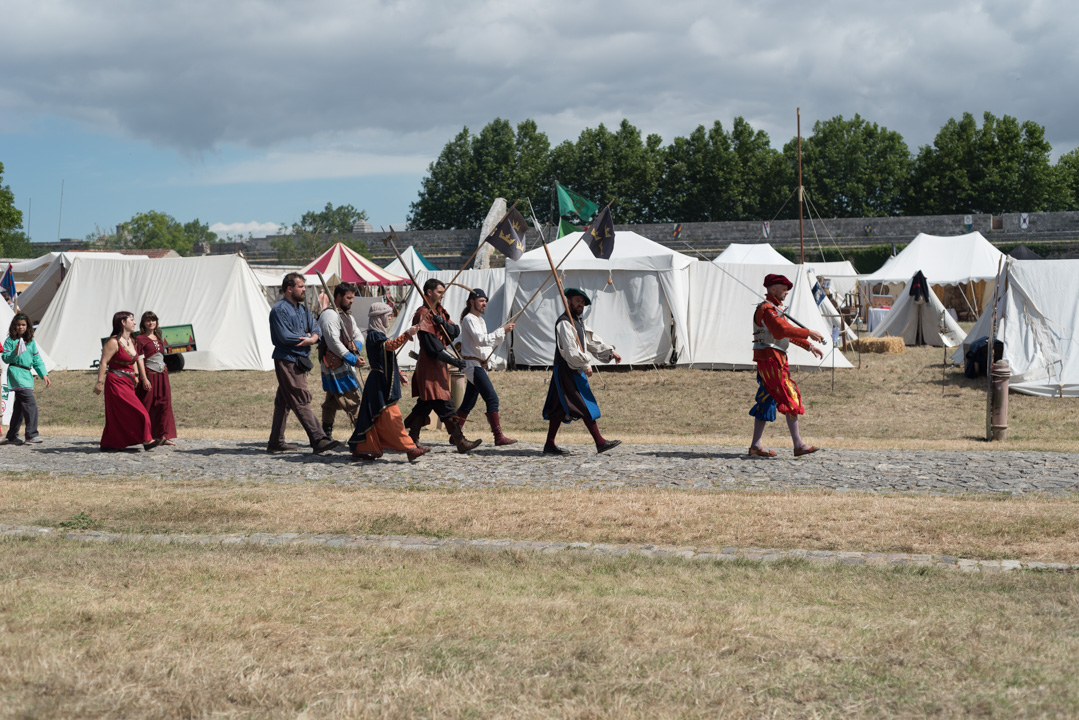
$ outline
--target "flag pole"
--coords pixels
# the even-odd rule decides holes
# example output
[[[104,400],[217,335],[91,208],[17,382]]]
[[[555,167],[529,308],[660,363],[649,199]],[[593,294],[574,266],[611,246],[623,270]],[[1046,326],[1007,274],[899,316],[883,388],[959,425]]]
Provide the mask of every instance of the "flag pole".
[[[411,271],[404,262],[393,240],[397,236],[392,226],[389,226],[391,234],[383,239],[383,243],[388,245],[393,249],[396,256],[404,268],[411,282],[413,287],[420,296],[432,314],[435,312],[435,307],[419,286]],[[443,329],[443,333],[446,338],[446,347],[450,348],[458,358],[462,357],[453,344],[447,333]],[[439,329],[437,324],[432,322],[435,328]]]
[[[486,237],[485,239],[478,244],[473,252],[465,262],[463,266],[451,280],[449,284],[452,284],[468,266],[472,261],[478,252],[480,248],[486,241]],[[520,200],[516,200],[503,217],[494,227],[497,228],[510,214],[515,208]]]
[[[560,280],[557,275],[555,265],[545,242],[543,245],[547,258],[552,269],[552,273],[558,288],[561,299],[567,315],[574,329],[573,335],[577,342],[579,348],[583,351],[584,349],[578,334],[577,334],[573,316],[571,311]],[[556,346],[557,344],[557,335],[556,337]]]
[[[546,277],[541,285],[532,295],[521,310],[514,317],[518,317],[546,287],[551,278],[555,276],[556,272],[585,237],[585,233],[583,231],[582,234],[570,249],[554,268],[550,274]],[[604,210],[609,209],[615,200],[612,199],[604,208]]]

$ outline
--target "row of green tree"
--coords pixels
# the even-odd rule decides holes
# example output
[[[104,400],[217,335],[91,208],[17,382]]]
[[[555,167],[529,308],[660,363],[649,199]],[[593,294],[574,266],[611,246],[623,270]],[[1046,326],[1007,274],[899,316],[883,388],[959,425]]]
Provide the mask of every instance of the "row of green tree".
[[[645,135],[625,119],[613,132],[603,125],[584,130],[577,139],[553,147],[532,119],[515,126],[498,117],[475,135],[466,127],[447,144],[428,170],[416,201],[410,205],[409,226],[414,229],[479,227],[494,198],[531,199],[541,222],[557,212],[550,196],[553,177],[585,197],[602,202],[613,200],[619,224],[787,219],[797,217],[797,137],[776,150],[767,134],[737,116],[729,131],[718,121],[664,145],[658,134]],[[803,184],[814,216],[843,217],[1058,211],[1079,209],[1079,148],[1051,162],[1051,147],[1040,124],[985,112],[980,126],[971,114],[947,121],[930,144],[913,153],[900,134],[856,115],[851,120],[839,116],[815,123],[811,135],[802,139]]]
[[[368,219],[366,212],[349,205],[335,206],[328,202],[322,210],[306,212],[294,223],[271,241],[271,246],[276,250],[280,261],[287,264],[306,262],[312,259],[339,240],[358,252],[370,258],[366,243],[349,235],[355,222]],[[196,242],[207,244],[225,241],[233,238],[220,238],[197,219],[184,224],[164,212],[150,211],[137,214],[119,226],[115,233],[104,233],[99,230],[87,236],[86,241],[104,249],[146,249],[163,248],[172,249],[182,256],[191,255]]]

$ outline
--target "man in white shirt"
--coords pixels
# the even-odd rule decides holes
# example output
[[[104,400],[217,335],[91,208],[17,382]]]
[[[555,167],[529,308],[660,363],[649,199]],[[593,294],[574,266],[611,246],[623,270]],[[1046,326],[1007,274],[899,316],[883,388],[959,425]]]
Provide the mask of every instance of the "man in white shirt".
[[[363,343],[361,332],[350,312],[357,289],[353,283],[344,282],[337,285],[334,290],[334,304],[320,314],[318,320],[321,331],[318,346],[318,353],[323,388],[327,394],[322,405],[322,427],[327,437],[331,437],[337,411],[343,409],[354,424],[360,400],[360,387],[354,368],[366,364],[360,353]]]
[[[576,288],[567,288],[564,293],[572,318],[564,312],[556,322],[556,348],[552,376],[542,416],[550,423],[543,454],[565,455],[570,453],[554,444],[561,423],[569,423],[576,419],[582,419],[594,439],[598,453],[603,453],[619,445],[620,440],[606,440],[600,432],[596,421],[600,416],[599,407],[591,391],[587,378],[592,376],[594,363],[614,361],[619,364],[622,359],[613,346],[607,344],[580,320],[585,307],[591,304],[587,296]]]
[[[504,340],[508,332],[512,331],[515,324],[511,321],[489,334],[484,316],[488,298],[484,290],[478,288],[471,290],[461,317],[461,354],[466,363],[464,370],[467,382],[464,398],[456,413],[462,427],[481,394],[484,398],[487,418],[497,446],[511,445],[518,441],[504,435],[500,426],[499,399],[487,372],[489,361],[495,350]]]

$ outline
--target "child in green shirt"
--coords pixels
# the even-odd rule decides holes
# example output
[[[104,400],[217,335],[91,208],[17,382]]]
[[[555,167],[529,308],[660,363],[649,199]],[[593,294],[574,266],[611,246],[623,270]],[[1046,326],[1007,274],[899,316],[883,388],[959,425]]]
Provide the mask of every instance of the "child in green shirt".
[[[27,315],[19,313],[14,316],[9,327],[9,333],[3,344],[3,352],[0,357],[8,366],[7,382],[13,394],[13,412],[7,433],[0,444],[22,444],[18,437],[18,433],[24,421],[26,425],[25,437],[27,443],[42,443],[38,433],[38,410],[33,391],[34,385],[34,373],[44,380],[47,389],[51,383],[33,337],[34,330]]]

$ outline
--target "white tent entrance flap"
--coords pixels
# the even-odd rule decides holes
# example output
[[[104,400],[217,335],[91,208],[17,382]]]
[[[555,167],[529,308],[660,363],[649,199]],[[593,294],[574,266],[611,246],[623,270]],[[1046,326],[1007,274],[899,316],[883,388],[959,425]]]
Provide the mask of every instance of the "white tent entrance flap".
[[[1079,260],[1030,261],[1008,260],[1001,280],[1003,287],[998,303],[998,325],[996,339],[1004,343],[1004,357],[1011,367],[1010,389],[1021,393],[1050,397],[1079,397],[1079,266]],[[992,307],[983,312],[967,337],[972,340],[988,336],[992,320]],[[966,343],[953,356],[953,361],[962,362],[967,347]]]
[[[928,300],[916,300],[910,293],[911,283],[908,283],[895,303],[878,326],[872,333],[872,337],[901,337],[907,346],[923,345],[955,347],[960,345],[967,336],[933,292],[928,292]]]
[[[607,342],[614,345],[623,359],[622,365],[649,365],[670,363],[675,356],[680,364],[687,362],[691,354],[686,327],[688,270],[697,261],[632,232],[619,230],[616,234],[614,252],[609,260],[596,259],[584,243],[576,244],[582,233],[569,234],[549,244],[550,254],[556,264],[572,251],[559,270],[564,286],[578,288],[588,295],[592,303],[584,315],[586,323]],[[512,338],[516,364],[530,366],[549,366],[553,363],[555,348],[554,325],[564,309],[552,279],[545,290],[518,319]],[[518,312],[550,275],[550,266],[542,247],[523,254],[519,261],[508,261],[506,268],[506,319]]]
[[[810,274],[792,266],[698,263],[690,268],[689,325],[694,367],[721,369],[754,369],[752,316],[756,307],[764,298],[763,280],[769,273],[784,274],[795,284],[786,299],[785,308],[789,315],[807,327],[820,333],[829,341],[827,346],[818,346],[824,353],[824,359],[818,359],[808,352],[792,344],[788,352],[788,360],[791,367],[811,368],[840,368],[852,368],[851,362],[831,343],[832,330],[813,299]]]
[[[163,325],[193,324],[199,351],[185,354],[185,368],[197,370],[273,370],[268,314],[270,309],[258,279],[243,259],[233,255],[201,258],[170,258],[139,262],[120,260],[87,261],[76,256],[37,330],[38,344],[49,352],[59,369],[88,369],[101,356],[101,339],[110,334],[112,313],[123,310],[131,311],[137,319],[148,309],[156,313]]]

